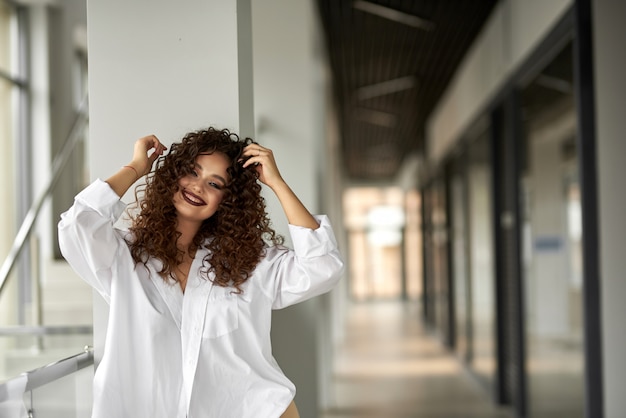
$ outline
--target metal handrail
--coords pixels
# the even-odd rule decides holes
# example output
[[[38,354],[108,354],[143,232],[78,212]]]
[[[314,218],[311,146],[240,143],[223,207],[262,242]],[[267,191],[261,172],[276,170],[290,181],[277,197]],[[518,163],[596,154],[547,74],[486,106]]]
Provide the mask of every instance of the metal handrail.
[[[38,335],[42,336],[49,335],[67,335],[71,334],[80,335],[86,335],[93,334],[93,325],[70,325],[68,326],[16,326],[0,327],[0,337],[7,336],[30,335]]]
[[[13,386],[12,383],[22,381],[26,378],[26,383],[24,387],[24,393],[31,391],[37,388],[53,382],[76,372],[79,370],[94,364],[93,348],[90,346],[86,346],[83,352],[57,361],[36,369],[22,373],[15,377],[0,383],[0,403],[9,400],[9,388]]]
[[[51,175],[45,188],[39,196],[33,203],[27,213],[17,234],[13,244],[0,270],[0,295],[17,260],[29,237],[36,220],[45,201],[51,193],[55,184],[58,180],[62,169],[63,169],[76,145],[82,137],[81,130],[88,119],[87,111],[88,99],[84,98],[80,105],[68,136],[59,152],[55,157],[52,163]]]

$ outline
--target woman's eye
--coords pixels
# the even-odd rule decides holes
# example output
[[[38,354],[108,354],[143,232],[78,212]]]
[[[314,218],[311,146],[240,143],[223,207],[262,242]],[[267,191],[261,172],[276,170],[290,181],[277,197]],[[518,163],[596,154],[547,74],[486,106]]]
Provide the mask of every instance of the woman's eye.
[[[221,190],[222,188],[223,187],[219,184],[214,182],[209,182],[209,185],[214,188],[218,190]]]
[[[191,175],[195,177],[198,177],[198,175],[196,171],[197,170],[192,170]]]

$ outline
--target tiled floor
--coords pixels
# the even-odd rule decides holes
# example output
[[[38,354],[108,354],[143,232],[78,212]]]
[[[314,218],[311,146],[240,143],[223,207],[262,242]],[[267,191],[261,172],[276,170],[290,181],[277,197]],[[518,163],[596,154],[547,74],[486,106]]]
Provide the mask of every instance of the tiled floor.
[[[333,386],[336,406],[324,413],[321,418],[512,418],[511,414],[492,405],[486,394],[466,372],[450,352],[443,348],[436,338],[428,334],[423,328],[419,319],[419,309],[416,303],[384,302],[354,304],[349,308],[347,321],[346,340],[338,355]]]

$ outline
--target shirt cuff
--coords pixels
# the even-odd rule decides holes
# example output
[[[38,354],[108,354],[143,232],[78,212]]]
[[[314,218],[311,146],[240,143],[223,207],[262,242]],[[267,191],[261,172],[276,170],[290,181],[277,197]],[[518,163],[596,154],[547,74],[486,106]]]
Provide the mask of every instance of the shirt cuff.
[[[75,200],[99,213],[101,216],[111,219],[114,223],[120,217],[126,208],[126,203],[122,202],[117,194],[113,190],[108,183],[100,179],[97,179],[88,186],[76,196]]]
[[[321,227],[315,230],[308,228],[289,224],[289,230],[293,244],[295,253],[298,257],[307,258],[311,258],[325,255],[337,249],[337,244],[330,221],[326,215],[316,215],[314,217]]]

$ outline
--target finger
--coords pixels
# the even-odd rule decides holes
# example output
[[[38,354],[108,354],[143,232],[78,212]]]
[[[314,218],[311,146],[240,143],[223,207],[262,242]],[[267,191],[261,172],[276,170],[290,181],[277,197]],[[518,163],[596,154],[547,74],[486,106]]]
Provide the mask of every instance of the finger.
[[[257,144],[250,144],[244,148],[244,154],[252,155],[256,155],[258,156],[260,154],[268,151],[269,150]]]
[[[151,148],[153,148],[155,152],[159,154],[160,155],[167,149],[159,140],[156,136],[152,135],[151,138],[152,144]]]
[[[162,155],[167,148],[167,147],[160,142],[158,142],[158,146],[157,150],[159,153],[159,155]]]
[[[160,142],[156,136],[152,135],[151,137],[152,143],[152,148],[156,149],[155,150],[155,151],[159,151],[159,150],[162,146],[161,142]]]
[[[159,157],[163,155],[165,150],[166,150],[166,147],[159,143],[150,157],[152,162],[158,158]]]
[[[263,164],[263,159],[266,154],[264,150],[256,144],[252,144],[244,148],[243,155],[248,158],[243,164],[244,168],[254,164],[254,165]]]
[[[152,162],[158,158],[163,154],[157,149],[150,153],[149,153],[148,157],[151,162]]]
[[[250,157],[243,163],[243,167],[245,168],[251,165],[258,165],[262,164],[259,157]]]

